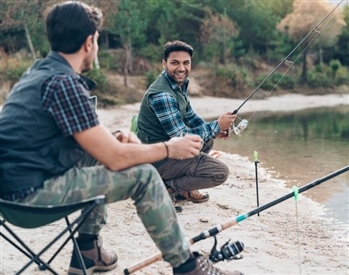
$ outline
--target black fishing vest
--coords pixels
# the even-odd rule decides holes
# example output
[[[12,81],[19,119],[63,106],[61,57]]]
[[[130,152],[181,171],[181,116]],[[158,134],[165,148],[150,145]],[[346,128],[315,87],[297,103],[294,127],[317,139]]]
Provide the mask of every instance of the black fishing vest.
[[[43,182],[47,179],[52,177],[61,175],[76,164],[84,155],[85,153],[72,136],[64,137],[51,116],[42,108],[41,89],[44,82],[51,77],[58,74],[77,75],[64,58],[54,52],[50,52],[47,58],[38,60],[33,64],[21,78],[19,82],[12,89],[7,98],[0,115],[0,193],[11,192],[26,188],[42,186]],[[87,81],[88,85],[93,82]]]
[[[153,143],[165,141],[169,140],[170,138],[164,130],[162,126],[154,112],[150,109],[149,102],[149,95],[161,92],[166,92],[172,95],[176,99],[178,108],[180,112],[182,119],[186,114],[188,103],[188,98],[182,94],[180,89],[173,91],[170,83],[162,73],[158,77],[150,86],[144,95],[141,104],[137,122],[138,130],[137,137],[144,143]]]

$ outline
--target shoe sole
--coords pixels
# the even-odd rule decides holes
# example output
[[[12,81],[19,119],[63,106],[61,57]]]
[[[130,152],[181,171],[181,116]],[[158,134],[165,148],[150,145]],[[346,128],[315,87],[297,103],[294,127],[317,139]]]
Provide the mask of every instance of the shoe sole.
[[[207,202],[209,199],[209,197],[205,198],[207,199],[197,200],[193,201],[195,200],[188,200],[194,203],[200,203]]]
[[[186,198],[184,199],[177,199],[176,197],[176,202],[184,202],[186,201],[196,203],[200,203],[207,202],[209,199],[209,197],[199,200],[187,199]]]
[[[119,262],[115,262],[114,264],[107,266],[94,266],[88,269],[86,269],[86,274],[88,275],[92,275],[94,271],[98,271],[102,272],[109,271],[117,267],[118,263]],[[82,275],[84,274],[82,270],[76,268],[70,267],[68,271],[68,275]]]

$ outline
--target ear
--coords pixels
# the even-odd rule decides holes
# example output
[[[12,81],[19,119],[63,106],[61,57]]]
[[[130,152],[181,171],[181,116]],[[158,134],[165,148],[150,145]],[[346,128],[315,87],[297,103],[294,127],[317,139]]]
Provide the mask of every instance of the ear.
[[[163,69],[165,69],[166,63],[167,62],[163,59],[162,61]]]
[[[94,40],[93,42],[93,36],[91,35],[89,35],[86,39],[83,46],[84,46],[84,50],[87,52],[90,52],[92,49]]]

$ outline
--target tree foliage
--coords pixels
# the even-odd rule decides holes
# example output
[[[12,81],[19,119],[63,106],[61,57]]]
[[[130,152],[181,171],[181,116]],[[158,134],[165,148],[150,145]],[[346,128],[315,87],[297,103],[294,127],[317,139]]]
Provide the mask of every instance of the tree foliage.
[[[260,0],[238,1],[216,0],[83,0],[102,9],[105,23],[100,33],[99,41],[102,57],[108,56],[110,62],[118,61],[115,70],[123,69],[124,74],[133,72],[133,60],[146,59],[157,64],[161,61],[163,45],[170,40],[182,40],[192,45],[195,51],[194,66],[199,63],[212,65],[213,70],[221,65],[228,66],[233,63],[253,69],[261,61],[271,65],[289,53],[298,43],[334,6],[323,0],[308,1],[300,0],[280,0],[264,1]],[[49,50],[43,23],[43,12],[48,6],[65,0],[0,0],[0,49],[9,55],[24,49],[32,55],[45,56]],[[336,10],[335,17],[329,17],[329,23],[323,28],[319,26],[320,33],[310,48],[312,59],[327,66],[333,59],[337,59],[342,66],[349,66],[349,4]],[[307,75],[305,66],[308,52],[306,50],[303,57],[303,76]],[[346,76],[342,67],[336,74]],[[112,55],[119,52],[125,53],[120,57]],[[144,68],[150,68],[148,63]]]
[[[348,4],[344,6],[343,10],[344,20],[346,25],[343,27],[342,32],[339,36],[338,38],[338,42],[336,46],[334,54],[334,58],[338,58],[343,63],[341,64],[349,66],[349,4]]]
[[[220,63],[227,64],[228,60],[232,53],[234,46],[234,38],[238,35],[238,30],[235,24],[228,18],[226,14],[221,14],[215,15],[209,10],[207,10],[207,16],[203,23],[201,27],[201,40],[204,46],[207,56],[211,57],[214,63]]]
[[[294,8],[292,12],[288,14],[285,18],[281,20],[277,26],[277,29],[282,32],[288,34],[291,39],[296,42],[301,41],[314,29],[312,33],[304,43],[303,45],[303,64],[302,77],[304,81],[306,81],[307,71],[307,55],[309,48],[313,47],[330,47],[335,45],[345,23],[343,19],[342,13],[333,13],[333,16],[325,17],[332,11],[334,7],[328,3],[319,0],[308,2],[300,0],[295,0],[293,6]],[[326,19],[321,23],[320,23],[322,19]]]
[[[286,16],[277,26],[278,30],[286,33],[295,41],[300,41],[333,9],[333,6],[323,1],[312,1],[310,2],[299,0],[294,1],[294,10]],[[317,27],[316,30],[321,32],[321,34],[312,44],[315,46],[320,44],[326,47],[333,46],[337,41],[339,35],[342,31],[342,28],[346,25],[342,13],[336,13],[332,16],[330,16]]]

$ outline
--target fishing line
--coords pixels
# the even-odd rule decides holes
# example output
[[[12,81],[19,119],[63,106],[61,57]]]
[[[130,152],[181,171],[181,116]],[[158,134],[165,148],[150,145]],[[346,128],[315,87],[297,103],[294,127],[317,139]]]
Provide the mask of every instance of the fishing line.
[[[299,274],[301,275],[301,262],[300,245],[300,237],[299,228],[298,211],[298,197],[299,191],[297,186],[293,186],[294,196],[295,201],[296,217],[296,230],[297,236],[298,252],[298,256]]]
[[[314,36],[301,52],[298,55],[294,60],[294,61],[287,60],[283,61],[286,62],[290,64],[290,65],[287,69],[281,76],[280,78],[273,87],[268,93],[263,100],[265,99],[272,93],[279,83],[287,73],[293,66],[296,61],[301,57],[305,50],[309,49],[308,48],[317,37],[328,24],[332,19],[335,15],[337,13],[333,13],[333,14],[323,27],[319,30],[314,29],[314,30],[316,33]],[[256,112],[256,110],[250,117],[248,120],[249,121],[250,121]]]
[[[316,26],[301,40],[283,60],[272,70],[269,74],[251,93],[243,102],[238,108],[234,110],[232,114],[237,114],[241,108],[259,89],[278,69],[282,65],[286,63],[290,64],[286,70],[268,93],[263,100],[264,100],[273,92],[276,87],[286,74],[293,66],[294,64],[304,52],[320,34],[322,31],[329,23],[336,14],[335,10],[341,5],[344,0],[341,0]],[[240,122],[235,128],[235,124],[233,122],[232,129],[236,135],[240,134],[248,125],[250,121],[257,111],[254,111],[248,120],[246,119],[241,119],[239,116]],[[314,32],[316,33],[313,37],[303,49],[296,57],[293,61],[288,60],[288,59],[303,42],[308,39],[308,37]],[[328,18],[329,18],[323,25],[319,30],[318,27]],[[229,130],[226,131],[227,137],[229,133]]]

